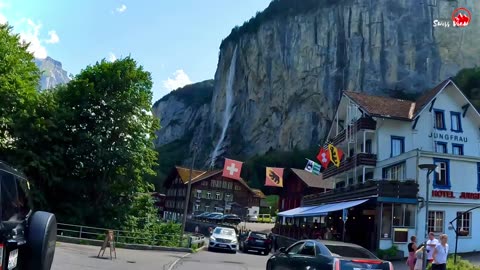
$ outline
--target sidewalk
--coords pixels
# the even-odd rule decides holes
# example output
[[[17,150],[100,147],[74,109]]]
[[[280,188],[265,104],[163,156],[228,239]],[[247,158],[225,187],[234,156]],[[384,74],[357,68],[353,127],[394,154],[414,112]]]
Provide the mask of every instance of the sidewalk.
[[[462,254],[458,254],[461,258],[469,261],[474,264],[478,266],[480,266],[480,252],[476,252],[474,253]],[[392,261],[393,265],[395,270],[408,270],[408,268],[406,264],[406,257],[404,260],[396,261]]]

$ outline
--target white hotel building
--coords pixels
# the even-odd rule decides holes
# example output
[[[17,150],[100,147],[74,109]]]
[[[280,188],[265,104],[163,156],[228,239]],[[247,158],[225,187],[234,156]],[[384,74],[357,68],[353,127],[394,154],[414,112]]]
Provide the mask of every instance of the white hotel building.
[[[346,223],[347,241],[356,242],[372,250],[385,249],[395,245],[407,255],[407,246],[410,236],[416,235],[420,243],[424,240],[426,216],[424,200],[426,196],[426,171],[418,169],[419,164],[437,164],[440,171],[430,175],[428,229],[437,234],[444,233],[448,234],[452,253],[455,246],[455,233],[449,224],[458,214],[480,204],[480,114],[452,81],[448,79],[415,101],[409,101],[390,98],[372,96],[355,92],[344,92],[339,104],[333,124],[328,137],[331,142],[344,151],[345,157],[340,167],[330,167],[323,172],[323,179],[335,180],[336,188],[330,192],[305,196],[303,206],[317,206],[307,211],[300,209],[289,217],[311,217],[324,215],[319,209],[341,210],[346,201],[348,209],[348,219]],[[465,215],[452,225],[461,227],[468,235],[458,237],[458,252],[480,251],[480,208]],[[340,213],[333,220],[342,218]]]

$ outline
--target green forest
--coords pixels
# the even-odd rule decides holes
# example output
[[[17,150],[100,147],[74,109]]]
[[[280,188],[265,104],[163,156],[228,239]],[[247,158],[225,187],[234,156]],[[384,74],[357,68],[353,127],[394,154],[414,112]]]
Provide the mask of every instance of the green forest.
[[[39,91],[39,80],[41,73],[33,62],[34,58],[27,50],[28,44],[21,43],[18,35],[13,34],[10,26],[0,25],[0,113],[0,160],[4,161],[23,172],[29,180],[35,210],[45,210],[55,213],[58,222],[130,230],[142,230],[157,223],[158,215],[149,192],[153,191],[153,185],[144,179],[153,176],[158,154],[153,147],[154,132],[159,128],[159,121],[151,114],[152,82],[150,73],[146,71],[133,59],[129,57],[112,62],[102,60],[93,65],[86,67],[67,84],[49,90]]]

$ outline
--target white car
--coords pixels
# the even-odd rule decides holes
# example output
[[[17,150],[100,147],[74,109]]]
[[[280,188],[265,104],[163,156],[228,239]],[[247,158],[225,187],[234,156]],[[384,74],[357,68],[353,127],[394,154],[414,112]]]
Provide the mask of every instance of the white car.
[[[234,229],[230,228],[220,227],[216,227],[213,231],[211,236],[210,236],[208,249],[209,251],[216,250],[225,250],[229,251],[233,253],[236,253],[238,244],[236,232]]]

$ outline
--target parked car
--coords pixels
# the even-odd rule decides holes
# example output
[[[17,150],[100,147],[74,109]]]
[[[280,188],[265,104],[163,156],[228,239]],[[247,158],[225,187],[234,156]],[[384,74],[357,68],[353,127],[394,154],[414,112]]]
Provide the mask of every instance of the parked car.
[[[236,231],[232,228],[220,227],[216,227],[213,231],[211,236],[210,236],[208,249],[209,251],[216,250],[226,250],[236,254],[237,248],[237,244],[238,244]]]
[[[272,223],[272,219],[270,214],[260,214],[258,217],[258,222],[267,223]]]
[[[223,220],[224,215],[223,214],[217,215],[216,215],[208,219],[212,222],[217,223],[221,223]]]
[[[213,222],[217,221],[219,217],[223,216],[223,214],[221,213],[214,213],[210,214],[206,216],[205,215],[205,219],[209,222]]]
[[[258,216],[256,215],[248,215],[247,218],[247,222],[258,222]]]
[[[195,219],[201,219],[206,216],[210,214],[210,212],[205,212],[194,216]]]
[[[248,234],[241,238],[240,237],[239,245],[239,249],[243,252],[247,253],[248,251],[253,250],[260,252],[262,254],[266,255],[270,253],[271,247],[271,241],[268,236],[267,234],[260,232],[249,232]]]
[[[222,222],[232,224],[237,225],[242,222],[241,221],[241,220],[237,215],[233,214],[227,214],[222,217]]]
[[[203,220],[207,221],[211,218],[215,216],[222,215],[224,214],[217,212],[213,212],[201,217],[201,220]]]
[[[271,256],[267,262],[266,269],[273,270],[320,269],[332,269],[351,270],[360,269],[383,270],[394,270],[393,266],[391,262],[382,260],[378,258],[368,250],[360,246],[354,244],[334,241],[314,240],[303,240],[295,243],[287,248],[281,247],[278,253]]]
[[[57,231],[57,225],[55,215],[51,213],[40,211],[34,212],[31,204],[29,182],[19,171],[0,161],[0,211],[1,215],[0,224],[0,269],[35,270],[33,269],[50,270],[53,260],[55,251]]]

